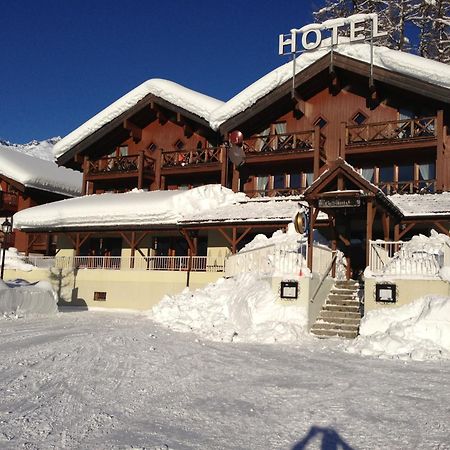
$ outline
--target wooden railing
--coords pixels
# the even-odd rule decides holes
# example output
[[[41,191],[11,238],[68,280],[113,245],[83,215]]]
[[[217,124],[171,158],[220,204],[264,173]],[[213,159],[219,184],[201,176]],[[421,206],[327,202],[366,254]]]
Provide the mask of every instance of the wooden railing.
[[[16,209],[18,205],[18,194],[14,193],[11,193],[0,191],[0,209],[5,210],[12,211]]]
[[[312,150],[314,146],[314,130],[300,132],[279,134],[257,135],[245,140],[243,146],[244,151],[251,154],[256,153],[279,152],[295,152]],[[322,147],[324,142],[325,137],[321,134],[321,142],[320,146]]]
[[[373,123],[369,123],[361,125],[356,125],[346,126],[346,134],[345,138],[346,146],[363,145],[384,143],[394,141],[400,141],[435,138],[437,135],[437,117],[423,117],[425,118],[407,119],[393,121]]]
[[[143,172],[154,172],[155,166],[155,160],[147,155],[139,154],[135,155],[132,155],[101,158],[93,161],[89,160],[88,175],[114,174],[115,173],[127,173],[138,172],[140,168],[140,164],[143,164]]]
[[[301,195],[306,188],[273,188],[275,189],[259,190],[246,190],[245,193],[248,197],[252,198],[259,197],[280,197],[293,196],[297,196]]]
[[[178,166],[183,167],[201,164],[221,164],[223,161],[223,155],[224,147],[212,147],[208,148],[203,148],[190,150],[162,151],[161,167],[164,168],[174,167]]]
[[[436,180],[418,180],[416,181],[380,182],[375,184],[387,195],[394,194],[402,194],[425,193],[436,193]]]

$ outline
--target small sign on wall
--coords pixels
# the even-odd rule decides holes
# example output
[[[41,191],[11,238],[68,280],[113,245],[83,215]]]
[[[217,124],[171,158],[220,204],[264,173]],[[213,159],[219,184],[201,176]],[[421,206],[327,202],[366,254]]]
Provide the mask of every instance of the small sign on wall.
[[[290,280],[286,280],[288,281],[281,281],[280,286],[280,297],[281,299],[290,300],[296,300],[298,297],[298,281]]]
[[[397,299],[397,288],[396,284],[392,283],[377,283],[375,287],[375,298],[376,302],[389,303],[396,303]]]

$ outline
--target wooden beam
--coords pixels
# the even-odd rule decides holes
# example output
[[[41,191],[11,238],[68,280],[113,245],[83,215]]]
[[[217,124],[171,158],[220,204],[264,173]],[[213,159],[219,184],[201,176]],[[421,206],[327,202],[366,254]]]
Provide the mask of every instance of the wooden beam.
[[[139,143],[142,139],[142,129],[131,121],[130,119],[125,119],[123,122],[123,127],[130,132],[130,136],[133,140],[134,143]]]
[[[440,222],[434,222],[434,224],[443,234],[450,235],[450,233],[448,227],[446,227]]]
[[[313,170],[314,180],[318,178],[320,169],[320,153],[321,149],[320,147],[321,135],[320,137],[321,131],[319,126],[315,126],[314,129],[314,155]]]
[[[416,225],[416,222],[410,222],[402,231],[401,229],[398,236],[398,240],[399,240],[407,233]]]
[[[252,229],[252,227],[247,227],[237,240],[236,243],[237,246],[241,241]]]

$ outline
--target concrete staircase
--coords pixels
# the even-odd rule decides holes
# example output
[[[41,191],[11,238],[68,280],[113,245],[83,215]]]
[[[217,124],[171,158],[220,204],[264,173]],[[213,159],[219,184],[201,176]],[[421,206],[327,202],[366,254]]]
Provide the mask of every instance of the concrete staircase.
[[[335,336],[352,339],[358,335],[361,317],[360,301],[358,295],[360,287],[359,283],[353,280],[347,280],[343,281],[336,281],[331,290],[323,307],[315,323],[311,329],[311,333],[320,338],[337,337]]]

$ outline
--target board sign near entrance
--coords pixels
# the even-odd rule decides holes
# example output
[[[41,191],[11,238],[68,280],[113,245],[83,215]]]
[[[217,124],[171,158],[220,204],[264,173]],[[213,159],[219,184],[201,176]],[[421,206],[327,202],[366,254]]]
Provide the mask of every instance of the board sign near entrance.
[[[343,208],[358,207],[362,204],[360,198],[354,197],[345,197],[347,198],[339,197],[333,197],[331,198],[323,198],[319,199],[318,204],[318,208]]]

